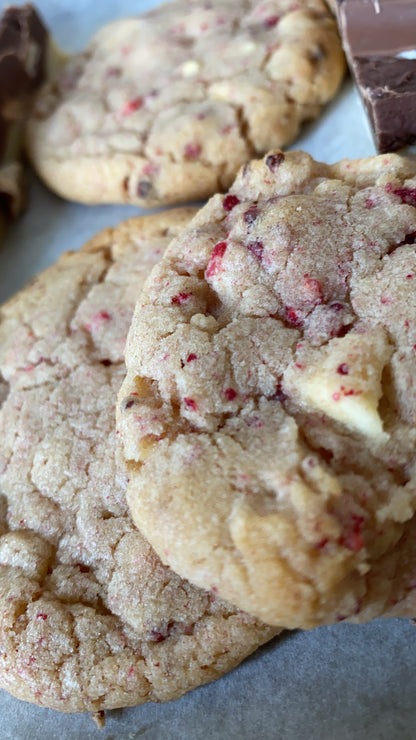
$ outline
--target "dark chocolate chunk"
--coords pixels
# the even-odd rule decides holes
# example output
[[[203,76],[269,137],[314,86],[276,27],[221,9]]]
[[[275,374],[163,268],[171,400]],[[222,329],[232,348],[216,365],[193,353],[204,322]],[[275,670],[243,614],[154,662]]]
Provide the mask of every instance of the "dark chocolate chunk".
[[[0,18],[0,212],[10,218],[17,217],[25,205],[25,186],[22,166],[18,161],[20,153],[21,126],[30,109],[34,94],[42,82],[46,79],[47,67],[48,33],[32,4],[26,4],[22,6],[11,6],[6,8]]]
[[[45,78],[46,70],[46,55],[48,35],[46,29],[32,5],[27,4],[23,6],[6,8],[0,19],[0,104],[1,108],[11,100],[32,94]]]
[[[345,51],[347,56],[350,68],[367,111],[372,127],[377,148],[381,153],[398,149],[416,141],[416,2],[412,0],[338,0],[338,18]]]

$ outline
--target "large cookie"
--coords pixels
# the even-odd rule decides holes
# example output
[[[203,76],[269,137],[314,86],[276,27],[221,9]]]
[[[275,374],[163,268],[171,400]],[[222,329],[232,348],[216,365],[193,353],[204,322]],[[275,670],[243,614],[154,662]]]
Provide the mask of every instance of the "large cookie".
[[[347,618],[363,621],[384,612],[407,598],[416,581],[408,565],[408,549],[403,538],[414,517],[416,506],[416,163],[391,155],[327,165],[315,162],[307,154],[274,152],[242,168],[228,195],[215,195],[170,247],[162,262],[153,270],[135,315],[127,346],[127,376],[120,395],[119,427],[130,478],[128,498],[133,517],[166,563],[203,588],[210,588],[267,622],[292,627],[309,627]]]
[[[335,20],[323,0],[272,0],[268,2],[224,0],[179,0],[163,5],[140,18],[130,18],[107,25],[95,35],[85,53],[75,56],[58,79],[43,90],[28,130],[28,149],[34,166],[47,185],[64,197],[89,203],[122,202],[148,206],[201,199],[230,186],[241,164],[272,147],[285,146],[298,134],[301,123],[317,116],[322,106],[333,97],[344,74],[344,60]]]
[[[172,236],[189,220],[192,210],[184,210],[135,220],[98,235],[78,253],[68,253],[1,309],[0,320],[0,687],[22,699],[63,711],[94,711],[151,701],[167,701],[223,674],[276,632],[235,608],[188,584],[163,565],[132,523],[125,500],[126,478],[115,471],[114,401],[124,373],[123,349],[136,291]]]

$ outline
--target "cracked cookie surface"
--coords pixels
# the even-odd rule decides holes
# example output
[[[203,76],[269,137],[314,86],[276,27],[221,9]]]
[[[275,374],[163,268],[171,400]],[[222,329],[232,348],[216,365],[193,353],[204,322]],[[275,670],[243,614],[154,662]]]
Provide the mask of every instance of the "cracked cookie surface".
[[[392,155],[326,165],[301,152],[273,152],[243,167],[228,194],[214,196],[173,243],[148,280],[136,310],[126,347],[127,375],[119,396],[118,425],[130,479],[127,497],[135,521],[170,567],[201,587],[209,588],[269,623],[303,628],[344,620],[362,621],[391,612],[404,616],[415,609],[416,563],[411,547],[416,508],[415,429],[416,413],[415,368],[416,332],[416,166],[411,161]]]
[[[164,566],[132,523],[125,499],[126,478],[115,471],[115,398],[124,374],[123,350],[137,289],[172,237],[189,221],[193,209],[185,209],[134,220],[99,234],[77,253],[68,253],[0,309],[0,687],[20,698],[61,711],[96,711],[145,702],[171,700],[229,670],[254,649],[277,633],[235,608],[190,585]]]
[[[27,131],[28,150],[32,161],[43,180],[63,197],[86,202],[125,202],[146,206],[203,199],[230,186],[241,164],[273,147],[283,147],[295,138],[303,121],[315,118],[323,105],[335,95],[344,73],[344,60],[336,23],[323,0],[270,0],[266,2],[223,0],[181,0],[163,5],[141,17],[117,21],[99,30],[84,53],[75,56],[54,83],[48,84],[42,92]]]

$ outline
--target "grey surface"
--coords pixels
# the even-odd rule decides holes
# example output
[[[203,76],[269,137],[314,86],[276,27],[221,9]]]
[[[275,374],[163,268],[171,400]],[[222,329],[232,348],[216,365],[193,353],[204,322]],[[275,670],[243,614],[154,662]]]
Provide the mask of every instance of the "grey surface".
[[[106,728],[99,731],[87,715],[60,715],[52,711],[28,705],[0,692],[0,737],[4,740],[51,740],[55,738],[74,740],[85,738],[108,740],[119,738],[126,740],[209,740],[236,738],[243,740],[414,740],[416,716],[415,696],[416,688],[416,628],[407,620],[377,620],[371,624],[362,626],[342,624],[309,632],[286,633],[248,659],[233,672],[212,684],[198,689],[176,702],[162,705],[149,705],[107,713]]]
[[[416,737],[416,628],[407,620],[377,621],[365,626],[341,624],[308,632],[287,633],[256,653],[231,674],[208,686],[198,689],[176,702],[163,705],[149,705],[107,713],[106,728],[99,732],[88,715],[64,715],[21,702],[0,691],[0,740],[80,740],[85,738],[107,740],[223,740],[230,738],[265,740],[411,740]],[[34,178],[28,212],[9,232],[0,254],[0,300],[4,300],[36,273],[55,260],[65,249],[75,249],[98,230],[139,212],[136,208],[110,207],[86,207],[64,202],[44,189]],[[293,148],[304,148],[320,160],[333,161],[343,157],[366,156],[375,152],[358,97],[348,82],[341,94],[327,109],[323,117],[309,126]],[[157,3],[128,0],[39,0],[38,5],[60,44],[70,50],[81,48],[95,29],[112,18],[143,10]]]

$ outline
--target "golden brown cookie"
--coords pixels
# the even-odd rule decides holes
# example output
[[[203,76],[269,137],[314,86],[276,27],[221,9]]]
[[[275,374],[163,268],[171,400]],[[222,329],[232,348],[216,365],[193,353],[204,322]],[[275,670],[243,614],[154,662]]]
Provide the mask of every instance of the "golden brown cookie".
[[[62,711],[95,711],[150,701],[168,701],[223,674],[277,632],[232,606],[188,584],[163,564],[135,527],[129,515],[125,499],[126,477],[116,472],[114,414],[116,392],[124,376],[123,349],[137,290],[169,241],[188,222],[193,210],[185,209],[131,221],[101,233],[78,252],[66,254],[0,310],[0,686],[19,698]]]
[[[381,614],[406,598],[413,585],[403,539],[416,511],[416,290],[416,163],[391,155],[325,165],[300,152],[272,151],[263,159],[243,167],[227,196],[215,195],[171,245],[160,264],[154,268],[137,307],[126,350],[127,375],[119,397],[119,429],[130,478],[128,500],[135,521],[167,564],[201,587],[210,589],[269,623],[304,628],[348,618],[360,621]]]
[[[85,52],[74,56],[57,80],[43,89],[28,129],[28,147],[31,160],[45,183],[63,197],[90,203],[122,202],[149,206],[202,199],[229,187],[242,163],[272,147],[285,146],[297,136],[302,122],[317,117],[323,105],[335,95],[344,74],[344,59],[336,23],[324,0],[272,0],[267,2],[224,0],[178,0],[160,6],[141,17],[124,19],[105,26],[94,37]]]

